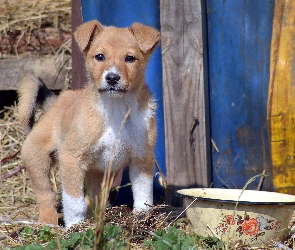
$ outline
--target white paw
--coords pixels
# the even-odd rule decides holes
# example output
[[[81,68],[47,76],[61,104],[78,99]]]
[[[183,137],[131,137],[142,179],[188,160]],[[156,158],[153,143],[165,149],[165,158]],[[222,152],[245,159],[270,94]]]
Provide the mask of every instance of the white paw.
[[[146,212],[152,209],[152,203],[150,202],[151,203],[144,202],[136,203],[135,201],[133,209],[133,213],[135,213]]]
[[[75,198],[70,196],[64,191],[62,192],[63,202],[64,219],[65,223],[67,229],[68,228],[75,224],[76,224],[84,220],[85,218],[87,207],[83,197]]]
[[[151,209],[153,204],[153,176],[148,176],[144,175],[140,172],[138,168],[134,167],[130,169],[130,176],[132,187],[134,203],[133,206],[133,213],[145,212]]]

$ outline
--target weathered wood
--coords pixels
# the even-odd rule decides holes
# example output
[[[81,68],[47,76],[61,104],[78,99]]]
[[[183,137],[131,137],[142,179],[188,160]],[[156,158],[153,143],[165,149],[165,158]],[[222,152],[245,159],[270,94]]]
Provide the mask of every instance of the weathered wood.
[[[169,190],[170,204],[177,205],[179,200],[174,195],[174,191],[180,188],[197,187],[208,187],[211,182],[211,178],[210,167],[208,167],[208,137],[206,134],[205,93],[203,63],[202,17],[202,10],[201,1],[197,1],[189,0],[185,1],[173,0],[161,0],[161,23],[163,70],[163,81],[165,120],[166,142],[166,157],[167,179]]]
[[[0,59],[0,90],[17,90],[19,82],[27,73],[35,73],[39,75],[46,84],[48,86],[52,89],[56,89],[57,90],[65,88],[68,81],[67,76],[70,70],[66,68],[70,62],[70,56],[63,55],[63,58],[47,57],[34,58],[30,57],[23,58],[21,59],[13,58]]]
[[[295,114],[295,57],[295,49],[294,45],[295,39],[295,1],[275,1],[275,6],[272,33],[271,53],[270,64],[270,79],[268,95],[268,111],[269,133],[271,148],[271,154],[273,178],[273,182],[275,191],[284,193],[295,194],[295,154],[294,150],[295,146],[295,136],[294,132],[295,128],[294,120]]]

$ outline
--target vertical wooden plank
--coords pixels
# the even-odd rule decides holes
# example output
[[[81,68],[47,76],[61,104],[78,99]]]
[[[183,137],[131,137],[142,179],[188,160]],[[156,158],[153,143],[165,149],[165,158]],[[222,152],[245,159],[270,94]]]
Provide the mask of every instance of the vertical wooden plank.
[[[174,197],[174,193],[178,188],[199,187],[208,187],[211,182],[211,174],[208,165],[208,153],[207,155],[208,138],[206,134],[205,93],[203,63],[202,15],[202,5],[205,1],[199,1],[189,0],[185,1],[173,0],[161,0],[161,22],[163,73],[164,111],[166,138],[166,166],[170,203],[173,205],[178,205],[179,200]]]
[[[269,78],[270,47],[272,31],[274,0],[256,1],[251,0],[235,1],[226,1],[206,0],[208,29],[208,43],[210,99],[210,115],[211,137],[217,147],[212,152],[213,187],[242,188],[250,178],[265,171],[270,174],[263,182],[261,189],[270,191],[272,187],[270,152],[267,122],[267,105]],[[259,178],[249,184],[248,189],[256,189],[259,185]]]
[[[85,63],[83,55],[80,51],[73,35],[72,36],[72,88],[75,89],[80,88],[85,84],[87,83],[86,72]],[[74,33],[76,29],[82,22],[81,5],[81,1],[79,0],[72,0],[72,34]]]
[[[268,115],[271,149],[271,156],[273,171],[273,182],[275,191],[286,193],[295,194],[295,154],[294,150],[295,146],[295,84],[295,49],[294,45],[295,39],[295,1],[281,0],[275,2],[275,7],[271,48],[271,59],[270,70],[271,74],[269,86],[268,107]]]

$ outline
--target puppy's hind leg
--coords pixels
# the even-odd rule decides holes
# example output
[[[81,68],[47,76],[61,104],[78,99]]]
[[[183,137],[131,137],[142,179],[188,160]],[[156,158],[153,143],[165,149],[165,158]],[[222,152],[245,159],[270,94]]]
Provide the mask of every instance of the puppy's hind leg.
[[[56,201],[54,192],[52,191],[52,187],[50,181],[50,169],[52,162],[51,157],[52,149],[49,145],[45,145],[40,142],[41,138],[37,135],[36,136],[33,131],[27,138],[24,143],[22,149],[22,157],[23,163],[29,175],[30,180],[34,191],[36,196],[36,202],[38,207],[39,213],[39,222],[43,223],[52,224],[57,224],[57,220]]]

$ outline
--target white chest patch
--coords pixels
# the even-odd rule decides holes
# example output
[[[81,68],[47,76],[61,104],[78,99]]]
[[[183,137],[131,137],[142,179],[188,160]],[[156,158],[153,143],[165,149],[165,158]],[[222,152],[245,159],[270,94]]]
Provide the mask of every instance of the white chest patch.
[[[141,158],[145,155],[147,136],[147,130],[149,125],[150,119],[153,115],[153,103],[150,104],[148,108],[141,110],[138,109],[138,102],[136,96],[127,93],[122,97],[113,98],[107,97],[103,97],[98,106],[98,111],[104,115],[106,130],[93,149],[93,153],[95,153],[95,162],[98,167],[104,169],[108,167],[111,160],[113,170],[117,170],[122,167],[126,166],[131,158]],[[125,117],[130,107],[130,113],[127,118]]]

